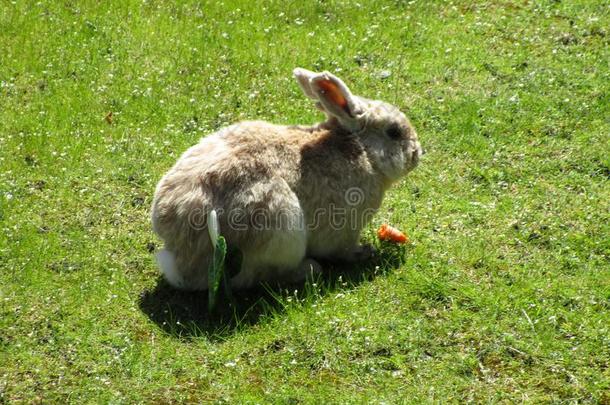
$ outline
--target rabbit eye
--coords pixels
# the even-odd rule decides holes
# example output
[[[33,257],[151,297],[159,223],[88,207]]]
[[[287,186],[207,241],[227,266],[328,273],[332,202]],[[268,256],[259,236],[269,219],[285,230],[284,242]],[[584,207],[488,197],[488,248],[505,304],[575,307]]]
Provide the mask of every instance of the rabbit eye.
[[[397,125],[392,125],[386,129],[386,135],[392,139],[397,140],[401,138],[402,136],[402,132],[399,126]]]

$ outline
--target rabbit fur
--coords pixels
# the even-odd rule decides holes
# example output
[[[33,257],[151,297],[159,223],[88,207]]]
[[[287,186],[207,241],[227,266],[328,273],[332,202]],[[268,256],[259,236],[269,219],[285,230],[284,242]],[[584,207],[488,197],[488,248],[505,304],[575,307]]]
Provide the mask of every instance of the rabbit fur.
[[[316,260],[322,258],[354,261],[368,258],[372,248],[359,244],[360,232],[380,205],[385,191],[395,182],[416,167],[422,152],[415,130],[403,113],[390,104],[355,96],[339,78],[327,72],[315,73],[298,67],[293,73],[305,95],[315,101],[317,107],[328,115],[325,122],[312,126],[282,126],[260,121],[238,123],[205,137],[197,144],[186,151],[157,185],[152,208],[152,228],[165,241],[164,249],[157,253],[157,262],[166,280],[174,287],[187,290],[204,290],[208,288],[207,271],[213,248],[207,229],[207,214],[213,209],[217,211],[220,231],[229,246],[239,249],[243,257],[239,273],[230,280],[232,288],[249,288],[262,281],[296,282],[322,269]]]

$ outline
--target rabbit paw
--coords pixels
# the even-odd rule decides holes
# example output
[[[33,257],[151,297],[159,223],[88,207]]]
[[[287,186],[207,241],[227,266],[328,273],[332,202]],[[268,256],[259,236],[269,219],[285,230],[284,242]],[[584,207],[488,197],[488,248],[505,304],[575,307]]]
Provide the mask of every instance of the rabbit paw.
[[[370,244],[364,244],[362,245],[358,245],[353,248],[343,259],[349,262],[357,262],[369,260],[375,256],[377,252],[376,248]]]

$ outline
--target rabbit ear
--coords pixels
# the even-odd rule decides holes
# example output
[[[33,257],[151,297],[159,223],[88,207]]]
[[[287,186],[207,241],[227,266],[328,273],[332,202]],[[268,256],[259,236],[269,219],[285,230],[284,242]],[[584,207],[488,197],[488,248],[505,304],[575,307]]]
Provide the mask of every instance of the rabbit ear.
[[[310,83],[311,79],[316,76],[316,73],[302,68],[297,68],[292,71],[299,85],[307,97],[316,100],[318,99],[312,90]]]
[[[337,77],[328,72],[318,73],[313,72],[300,68],[296,68],[293,72],[299,84],[307,97],[318,101],[316,106],[328,114],[337,118],[341,123],[350,128],[356,126],[356,119],[362,112],[357,100],[352,94],[347,86]]]

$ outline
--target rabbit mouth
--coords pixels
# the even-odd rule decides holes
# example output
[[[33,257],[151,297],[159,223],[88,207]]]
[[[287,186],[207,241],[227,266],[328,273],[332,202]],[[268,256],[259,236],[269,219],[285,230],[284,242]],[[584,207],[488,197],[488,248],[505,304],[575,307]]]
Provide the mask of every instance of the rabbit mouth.
[[[414,167],[418,164],[420,159],[423,154],[421,147],[416,147],[412,152],[410,162],[411,160],[411,165]]]
[[[411,153],[411,160],[416,166],[419,161],[422,156],[423,156],[424,152],[423,148],[421,146],[420,142],[414,139],[413,144],[413,149]]]
[[[404,176],[416,168],[419,163],[420,159],[423,154],[423,152],[419,144],[420,143],[415,143],[414,147],[408,150],[406,154],[406,158],[402,175]]]

